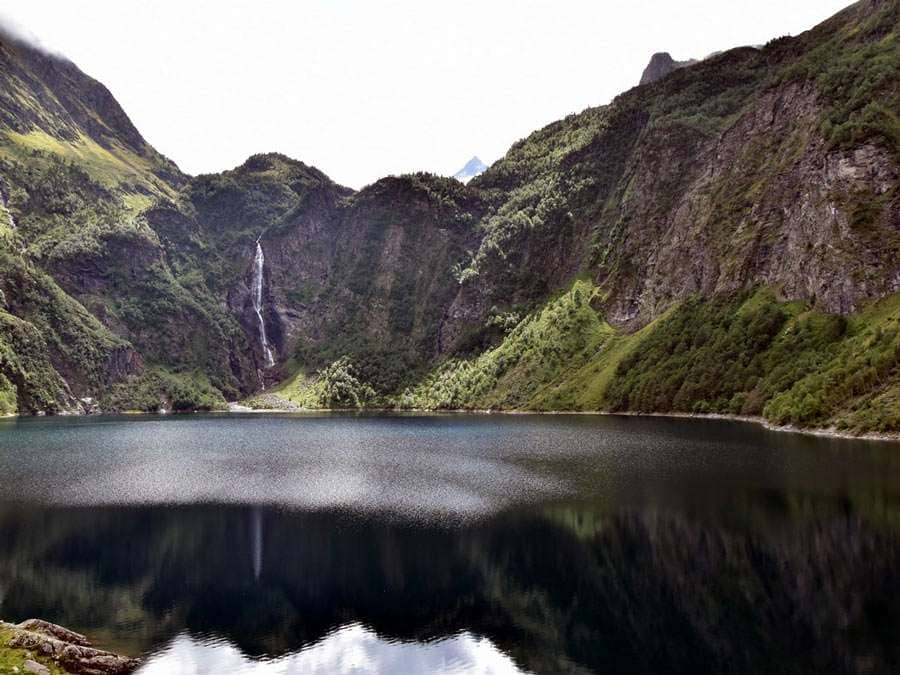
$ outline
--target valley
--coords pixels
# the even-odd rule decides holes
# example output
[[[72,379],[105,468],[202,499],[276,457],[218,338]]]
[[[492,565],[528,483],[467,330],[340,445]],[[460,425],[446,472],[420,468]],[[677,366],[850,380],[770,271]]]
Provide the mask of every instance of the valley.
[[[424,173],[386,177],[357,191],[338,185],[316,168],[277,153],[255,155],[234,170],[190,177],[146,142],[107,89],[66,60],[8,36],[0,37],[0,270],[0,414],[220,410],[231,400],[264,407],[510,410],[725,414],[762,417],[773,424],[861,433],[900,432],[900,40],[900,4],[892,0],[862,0],[805,33],[714,55],[624,92],[609,104],[571,115],[524,138],[488,169],[467,182]]]

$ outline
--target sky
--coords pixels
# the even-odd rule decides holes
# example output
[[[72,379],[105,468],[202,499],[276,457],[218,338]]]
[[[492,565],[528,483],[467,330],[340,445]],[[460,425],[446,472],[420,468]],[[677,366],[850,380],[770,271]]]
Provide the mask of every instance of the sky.
[[[109,88],[146,139],[190,174],[217,172],[237,166],[253,153],[278,151],[317,167],[339,182],[357,189],[386,175],[420,170],[452,175],[475,154],[489,164],[502,156],[513,142],[567,114],[606,102],[636,84],[652,53],[667,50],[678,61],[804,31],[848,5],[850,0],[641,0],[244,0],[0,0],[0,20],[66,57]]]

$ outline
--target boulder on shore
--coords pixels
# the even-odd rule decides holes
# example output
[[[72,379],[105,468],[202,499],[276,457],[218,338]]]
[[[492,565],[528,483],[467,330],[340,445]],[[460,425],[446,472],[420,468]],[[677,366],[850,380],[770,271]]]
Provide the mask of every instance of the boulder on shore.
[[[45,662],[51,661],[70,675],[122,675],[133,672],[140,664],[140,660],[94,648],[85,636],[52,623],[37,619],[30,619],[18,624],[11,624],[0,622],[0,628],[12,633],[4,645],[0,643],[0,648],[21,649],[26,650],[32,658],[27,661],[34,664],[30,672],[44,672],[33,668],[42,665],[32,659],[39,659]]]

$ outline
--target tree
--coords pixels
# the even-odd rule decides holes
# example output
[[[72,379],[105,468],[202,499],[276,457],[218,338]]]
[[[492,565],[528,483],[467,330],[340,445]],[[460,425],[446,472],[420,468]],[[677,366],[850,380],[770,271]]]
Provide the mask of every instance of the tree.
[[[319,373],[319,378],[322,385],[322,391],[320,395],[320,404],[326,407],[360,407],[367,401],[375,396],[375,392],[371,386],[360,381],[356,373],[356,369],[348,356],[343,356],[322,369]]]

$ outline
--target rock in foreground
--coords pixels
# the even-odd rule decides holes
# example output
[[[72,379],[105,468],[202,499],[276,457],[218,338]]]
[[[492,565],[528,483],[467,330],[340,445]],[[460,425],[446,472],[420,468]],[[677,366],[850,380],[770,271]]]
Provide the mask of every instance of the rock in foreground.
[[[85,636],[48,622],[36,619],[31,619],[16,625],[0,622],[0,635],[5,634],[5,644],[0,641],[0,651],[7,649],[25,650],[26,654],[26,672],[49,673],[53,672],[46,664],[52,664],[56,669],[72,675],[120,675],[133,672],[139,665],[139,660],[119,655],[92,647]]]

